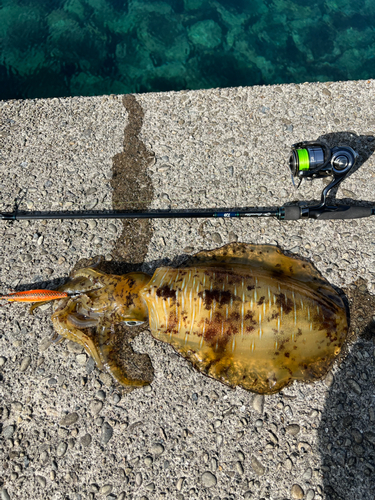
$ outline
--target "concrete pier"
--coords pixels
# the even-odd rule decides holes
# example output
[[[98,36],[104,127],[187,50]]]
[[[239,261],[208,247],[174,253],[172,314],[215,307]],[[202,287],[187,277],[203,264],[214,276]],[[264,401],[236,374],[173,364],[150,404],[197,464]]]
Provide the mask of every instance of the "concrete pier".
[[[122,271],[135,268],[150,272],[161,264],[182,260],[184,256],[232,242],[271,243],[310,260],[331,284],[343,290],[349,301],[353,333],[357,335],[342,362],[336,364],[325,380],[311,385],[295,384],[277,395],[263,397],[225,386],[198,373],[169,347],[155,341],[145,329],[132,342],[133,350],[150,356],[154,371],[152,386],[123,394],[110,378],[95,368],[83,351],[72,343],[52,344],[51,307],[29,315],[24,304],[6,304],[0,308],[0,412],[2,436],[0,452],[0,486],[3,498],[64,499],[264,499],[372,499],[375,488],[375,407],[374,398],[375,364],[372,319],[375,285],[374,218],[344,221],[279,221],[275,219],[191,219],[140,221],[39,221],[1,222],[0,275],[1,292],[60,284],[76,264],[102,255],[107,265]],[[331,146],[348,144],[359,153],[359,166],[339,188],[335,198],[349,204],[375,203],[375,80],[206,90],[133,95],[0,102],[0,212],[11,211],[17,202],[20,211],[173,208],[275,207],[319,198],[326,181],[303,182],[298,191],[293,187],[287,165],[290,145],[303,140],[323,140]]]

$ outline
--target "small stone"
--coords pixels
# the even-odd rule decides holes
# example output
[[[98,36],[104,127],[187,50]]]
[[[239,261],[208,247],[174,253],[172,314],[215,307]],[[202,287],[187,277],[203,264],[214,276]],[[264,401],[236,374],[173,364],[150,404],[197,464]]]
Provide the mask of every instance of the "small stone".
[[[112,400],[113,404],[118,404],[120,402],[121,398],[119,394],[118,393],[114,393],[112,397]]]
[[[251,465],[255,473],[259,476],[260,476],[264,475],[265,471],[265,468],[258,459],[254,456],[252,456],[251,459]]]
[[[77,362],[80,366],[84,366],[86,364],[87,358],[86,354],[80,354],[76,356],[76,360]]]
[[[238,473],[242,475],[244,472],[244,470],[241,462],[239,461],[237,462],[236,463],[236,469]]]
[[[26,356],[22,361],[20,365],[19,371],[21,372],[25,372],[30,365],[31,363],[31,358],[30,356]]]
[[[307,492],[306,496],[306,500],[314,500],[315,495],[315,491],[311,489],[310,488]]]
[[[137,486],[139,487],[141,486],[143,481],[142,475],[139,471],[136,475],[135,480]]]
[[[115,224],[111,223],[110,223],[108,227],[108,229],[110,232],[115,234],[116,232],[117,234],[117,228]]]
[[[93,400],[89,405],[89,409],[90,411],[93,415],[97,415],[100,412],[103,407],[103,403],[100,401]]]
[[[334,381],[334,377],[332,373],[333,372],[329,372],[326,377],[325,376],[324,383],[325,383],[327,387],[331,387]]]
[[[78,421],[79,417],[77,413],[74,412],[66,415],[60,420],[59,425],[62,426],[69,426],[73,424]]]
[[[5,426],[7,427],[3,428],[2,434],[4,438],[5,439],[9,439],[13,436],[15,429],[16,428],[12,425],[8,426]]]
[[[178,479],[176,487],[177,491],[181,491],[182,490],[185,479],[186,478],[182,477]]]
[[[100,489],[100,494],[105,495],[107,495],[111,493],[113,488],[113,486],[109,484],[105,485],[103,485]]]
[[[287,433],[294,436],[298,434],[300,431],[300,426],[297,424],[293,424],[286,426],[286,428],[285,429]]]
[[[206,488],[210,488],[216,485],[217,483],[217,479],[215,475],[208,471],[207,471],[202,474],[201,479],[202,485]]]
[[[348,386],[358,395],[362,394],[361,393],[361,388],[359,384],[356,381],[352,379],[348,379],[347,382]]]
[[[253,398],[252,405],[253,407],[257,412],[262,414],[264,409],[264,396],[262,395],[255,395]]]
[[[50,347],[52,343],[50,339],[51,338],[44,338],[40,343],[38,347],[40,352],[44,352],[45,351]]]
[[[104,382],[102,383],[108,387],[110,387],[112,384],[113,380],[111,376],[107,373],[101,372],[99,376],[101,381]]]
[[[84,349],[81,345],[77,343],[72,341],[68,341],[66,344],[66,346],[69,352],[74,354],[78,354],[82,353]]]
[[[294,484],[291,489],[291,497],[296,500],[302,500],[304,496],[304,492],[300,486],[296,484]]]
[[[4,365],[6,362],[6,358],[2,356],[0,358],[0,367],[4,366]]]
[[[86,364],[86,370],[87,374],[90,374],[95,368],[96,364],[93,358],[91,357],[90,356]]]
[[[164,446],[159,443],[154,443],[151,447],[151,452],[156,455],[161,455],[164,451]]]
[[[212,239],[215,243],[220,244],[223,242],[221,235],[218,233],[216,232],[212,234]]]
[[[304,481],[307,481],[311,479],[312,477],[312,469],[310,468],[308,468],[304,473],[302,477]]]
[[[84,446],[86,447],[90,445],[92,441],[92,436],[88,433],[86,434],[80,438],[80,443]]]
[[[97,199],[93,199],[88,201],[87,202],[85,205],[85,209],[87,210],[91,210],[97,205],[98,201]]]
[[[45,488],[46,484],[46,479],[42,476],[36,476],[36,479],[39,484],[42,488]]]
[[[194,251],[194,247],[190,246],[186,246],[183,250],[183,251],[185,254],[189,254],[193,252]]]
[[[284,463],[284,468],[289,471],[292,469],[293,465],[292,461],[288,458],[287,458]]]
[[[61,458],[63,456],[64,456],[67,450],[67,443],[63,442],[60,442],[57,448],[57,453],[56,451],[57,456]]]
[[[155,485],[154,483],[150,483],[146,485],[145,488],[146,490],[150,491],[154,491],[155,489]]]
[[[6,489],[4,487],[1,491],[1,500],[11,500],[9,495]]]
[[[106,398],[106,394],[103,390],[99,390],[98,392],[97,390],[96,397],[102,401],[104,401]]]
[[[107,444],[112,437],[113,435],[113,429],[109,423],[105,422],[104,423],[101,430],[101,441],[103,444]]]
[[[150,467],[152,465],[153,461],[152,457],[148,457],[150,456],[146,457],[145,456],[144,462],[147,467]]]

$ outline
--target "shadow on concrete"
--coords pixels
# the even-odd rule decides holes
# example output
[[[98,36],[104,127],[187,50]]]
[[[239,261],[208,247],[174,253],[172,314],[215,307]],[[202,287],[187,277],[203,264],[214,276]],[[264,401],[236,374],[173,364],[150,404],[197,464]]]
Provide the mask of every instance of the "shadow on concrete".
[[[339,365],[328,395],[318,431],[321,457],[321,470],[323,477],[325,500],[373,500],[375,493],[375,359],[374,355],[375,331],[375,323],[373,316],[375,309],[375,297],[368,294],[366,283],[360,280],[345,290],[348,299],[351,315],[350,335],[356,338]]]

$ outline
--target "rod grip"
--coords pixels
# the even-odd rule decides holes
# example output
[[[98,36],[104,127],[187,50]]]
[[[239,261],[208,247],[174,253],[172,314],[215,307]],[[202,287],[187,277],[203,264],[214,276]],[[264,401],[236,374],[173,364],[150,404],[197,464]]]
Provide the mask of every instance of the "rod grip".
[[[336,211],[329,211],[321,213],[318,213],[318,211],[310,210],[309,214],[309,218],[313,218],[321,220],[340,219],[352,219],[368,217],[373,214],[373,207],[364,207],[360,206],[356,207],[346,206],[338,206]]]
[[[301,211],[299,206],[286,206],[285,208],[284,206],[285,214],[283,220],[297,220],[301,218]]]

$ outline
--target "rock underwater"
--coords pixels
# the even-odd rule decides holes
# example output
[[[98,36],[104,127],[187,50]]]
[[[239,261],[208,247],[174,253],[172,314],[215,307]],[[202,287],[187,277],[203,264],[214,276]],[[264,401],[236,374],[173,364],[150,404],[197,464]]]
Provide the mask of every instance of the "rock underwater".
[[[116,326],[123,322],[129,327],[140,325],[148,320],[152,335],[155,339],[168,343],[200,372],[232,387],[239,386],[247,390],[262,394],[274,394],[295,381],[312,382],[322,377],[330,370],[346,339],[348,330],[347,312],[342,298],[309,262],[301,258],[288,256],[275,246],[234,243],[212,251],[203,251],[192,257],[185,267],[176,269],[167,267],[158,268],[152,277],[142,272],[134,272],[121,276],[106,274],[92,268],[79,269],[59,291],[67,293],[67,297],[55,301],[52,322],[57,333],[84,346],[100,368],[106,370],[122,385],[141,386],[150,383],[129,374],[120,348],[122,340],[116,332]]]

